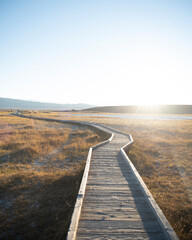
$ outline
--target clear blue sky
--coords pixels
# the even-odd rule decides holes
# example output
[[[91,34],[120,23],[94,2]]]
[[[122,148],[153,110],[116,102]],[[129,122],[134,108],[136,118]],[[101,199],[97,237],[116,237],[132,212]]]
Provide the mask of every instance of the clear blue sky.
[[[99,105],[155,104],[192,104],[192,0],[89,0],[85,1],[61,0],[0,0],[0,97],[7,97],[21,99],[61,103],[78,103],[82,102]]]

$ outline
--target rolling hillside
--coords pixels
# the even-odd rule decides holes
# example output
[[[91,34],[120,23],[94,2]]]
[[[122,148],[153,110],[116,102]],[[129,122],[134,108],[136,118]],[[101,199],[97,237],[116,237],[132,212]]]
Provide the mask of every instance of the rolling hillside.
[[[31,110],[70,110],[74,109],[77,110],[89,108],[94,106],[93,105],[83,104],[84,103],[76,104],[61,104],[49,103],[37,102],[21,100],[8,98],[0,98],[0,109],[12,109]]]
[[[116,113],[132,113],[137,114],[135,113],[142,114],[192,114],[192,105],[165,105],[149,106],[131,105],[129,106],[113,106],[95,107],[84,110],[86,111],[97,112]]]

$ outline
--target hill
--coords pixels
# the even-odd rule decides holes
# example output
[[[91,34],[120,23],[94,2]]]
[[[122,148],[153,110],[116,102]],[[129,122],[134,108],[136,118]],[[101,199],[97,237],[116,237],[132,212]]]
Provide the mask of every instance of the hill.
[[[132,113],[137,114],[135,113],[142,114],[192,114],[192,105],[160,105],[148,106],[142,105],[144,106],[136,105],[131,105],[127,106],[113,106],[95,107],[82,110],[85,111],[97,112],[114,113]]]
[[[61,104],[49,103],[30,101],[22,100],[7,98],[0,98],[0,109],[12,109],[31,110],[70,110],[74,109],[77,110],[89,108],[94,106],[93,105],[85,104],[82,103],[78,104]]]

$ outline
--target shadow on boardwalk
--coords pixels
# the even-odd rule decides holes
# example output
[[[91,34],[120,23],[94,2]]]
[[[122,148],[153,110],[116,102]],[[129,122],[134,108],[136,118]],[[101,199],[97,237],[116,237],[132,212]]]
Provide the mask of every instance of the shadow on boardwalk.
[[[128,163],[126,163],[124,159],[122,157],[120,151],[117,155],[118,163],[122,174],[126,181],[131,192],[132,198],[127,199],[127,203],[130,203],[130,206],[135,207],[135,209],[138,214],[139,218],[135,216],[129,215],[126,217],[135,219],[137,221],[141,221],[145,230],[147,236],[148,234],[148,239],[155,239],[153,240],[162,239],[166,239],[158,222],[157,221],[156,217],[152,211],[150,206],[144,194],[138,181],[135,176],[134,176],[130,167]],[[137,231],[137,227],[133,228],[136,232]]]

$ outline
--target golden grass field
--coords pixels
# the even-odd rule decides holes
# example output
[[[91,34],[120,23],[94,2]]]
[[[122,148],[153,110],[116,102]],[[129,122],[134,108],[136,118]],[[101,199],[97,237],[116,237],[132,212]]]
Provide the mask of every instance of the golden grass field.
[[[90,129],[72,124],[63,124],[17,117],[9,114],[11,112],[0,111],[0,208],[0,239],[65,239],[80,183],[89,147],[105,140],[107,136],[102,136]]]
[[[135,142],[128,155],[140,174],[157,202],[181,240],[192,240],[192,158],[192,120],[142,120],[110,118],[108,113],[105,117],[97,117],[89,116],[90,113],[86,116],[71,115],[71,114],[55,112],[53,113],[49,112],[32,114],[63,119],[88,121],[103,124],[115,128],[132,135]]]

